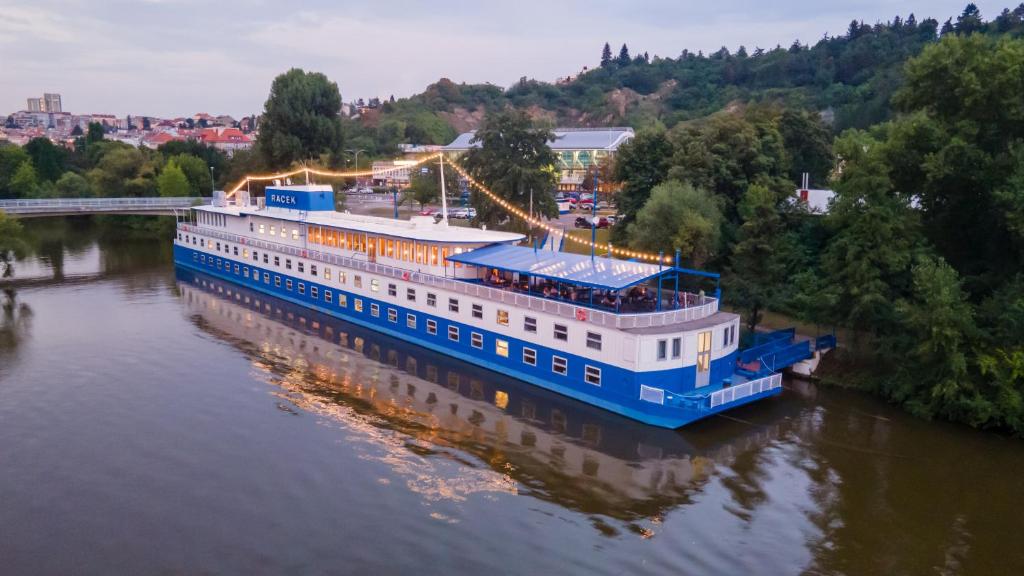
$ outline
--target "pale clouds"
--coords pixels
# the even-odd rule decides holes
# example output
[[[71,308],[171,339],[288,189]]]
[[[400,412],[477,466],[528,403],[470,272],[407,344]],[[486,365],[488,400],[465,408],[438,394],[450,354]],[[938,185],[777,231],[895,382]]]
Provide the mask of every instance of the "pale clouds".
[[[942,20],[962,10],[963,0],[904,1],[860,0],[829,3],[794,0],[785,3],[701,2],[650,0],[631,2],[523,0],[495,2],[452,0],[445,2],[382,1],[357,3],[321,1],[288,3],[265,0],[194,0],[28,1],[0,0],[0,114],[25,107],[25,98],[47,91],[61,92],[68,111],[171,116],[203,111],[238,115],[259,112],[274,76],[292,66],[321,71],[339,84],[344,98],[406,96],[445,76],[457,82],[491,82],[505,87],[523,75],[549,81],[595,63],[605,40],[616,50],[625,41],[633,51],[674,57],[683,49],[711,51],[721,47],[789,45],[794,39],[812,43],[825,34],[843,34],[852,18],[873,22],[912,12]],[[1004,5],[984,1],[979,4],[986,18],[994,17]]]

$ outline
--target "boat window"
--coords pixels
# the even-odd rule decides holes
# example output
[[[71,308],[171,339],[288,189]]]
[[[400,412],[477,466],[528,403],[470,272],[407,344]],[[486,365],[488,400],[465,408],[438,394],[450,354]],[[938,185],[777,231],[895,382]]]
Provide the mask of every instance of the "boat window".
[[[300,260],[297,264],[297,271],[301,273],[304,272],[304,263],[301,261]]]
[[[416,301],[416,292],[414,288],[407,288],[407,300],[410,301]]]
[[[286,279],[285,282],[285,286],[287,290],[291,291],[293,288],[293,281],[290,279]]]
[[[427,305],[432,307],[436,307],[436,294],[432,293],[427,293]]]
[[[601,385],[601,370],[602,369],[588,365],[585,368],[585,380],[587,383],[599,386]]]
[[[393,308],[389,308],[388,311],[388,321],[393,323],[397,322],[397,310]]]
[[[602,335],[598,333],[588,331],[586,343],[588,348],[598,350],[602,350]]]
[[[667,340],[658,340],[657,345],[657,360],[665,360],[667,356]]]
[[[261,224],[258,225],[258,231],[260,234],[264,234],[266,230],[265,226],[266,225],[261,223]]]
[[[280,287],[281,285],[281,277],[275,275],[274,280],[275,287]]]
[[[331,290],[324,289],[324,295],[325,301],[330,304],[333,300],[333,295]]]
[[[537,357],[536,354],[536,350],[529,348],[524,347],[523,352],[522,361],[526,364],[533,366],[536,366]]]
[[[361,288],[362,286],[361,276],[359,275],[355,275],[354,278],[354,284],[356,288]]]
[[[310,294],[311,298],[316,299],[318,298],[318,287],[314,286],[310,286]]]
[[[475,348],[482,349],[483,345],[483,338],[482,334],[475,332],[471,333],[471,345]]]
[[[389,283],[388,288],[388,295],[394,298],[397,294],[397,288],[395,284],[391,283]]]
[[[426,323],[427,329],[428,334],[436,335],[437,329],[437,325],[436,320],[428,319]]]
[[[496,355],[507,358],[509,355],[509,346],[507,340],[496,339],[495,341]]]
[[[557,374],[563,375],[567,375],[567,361],[564,357],[552,356],[552,371]]]
[[[357,298],[354,301],[354,309],[358,312],[362,312],[363,310],[363,303],[361,299]]]
[[[449,298],[449,311],[457,313],[459,312],[459,301],[454,298]]]
[[[276,235],[276,229],[274,225],[271,225],[269,228],[269,232],[271,236]]]
[[[407,314],[407,327],[413,329],[415,329],[417,325],[416,316],[413,314]]]
[[[681,338],[674,338],[672,341],[672,358],[677,359],[681,357]]]
[[[310,274],[314,276],[317,276],[317,267],[315,264],[311,264],[310,267]]]
[[[536,318],[532,317],[524,317],[524,329],[526,332],[535,333],[537,332],[537,323]]]
[[[475,318],[482,319],[483,317],[482,305],[478,304],[472,304],[472,316]]]
[[[274,265],[279,267],[280,265],[280,257],[278,256],[274,256]]]
[[[509,314],[507,310],[497,309],[497,321],[499,325],[509,326]]]
[[[554,324],[554,337],[556,340],[567,341],[567,326],[560,324]]]
[[[372,316],[375,317],[379,317],[379,305],[375,303],[372,303],[370,307],[370,311]]]
[[[347,307],[347,295],[342,293],[339,293],[338,298],[338,306],[341,307]]]
[[[298,240],[299,236],[299,230],[297,229],[292,229],[292,239],[294,240]]]
[[[290,270],[292,267],[292,263],[291,259],[286,259],[285,262],[285,267]]]
[[[331,279],[331,271],[329,267],[324,267],[323,274],[324,279],[328,281],[332,280]]]
[[[449,340],[455,341],[459,341],[459,328],[455,326],[449,326],[448,331],[448,336]]]

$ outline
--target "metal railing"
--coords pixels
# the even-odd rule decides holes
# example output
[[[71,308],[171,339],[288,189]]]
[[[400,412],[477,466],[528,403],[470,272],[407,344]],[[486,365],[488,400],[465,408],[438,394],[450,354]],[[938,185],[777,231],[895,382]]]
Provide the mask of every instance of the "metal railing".
[[[376,263],[361,259],[326,253],[214,230],[187,225],[178,225],[181,231],[209,236],[255,248],[311,259],[327,264],[359,270],[434,287],[509,305],[577,320],[590,322],[600,326],[619,329],[643,328],[665,326],[700,319],[711,315],[718,311],[718,299],[705,296],[702,305],[670,311],[624,314],[618,314],[511,291],[498,289],[458,279],[417,272]]]
[[[10,214],[20,214],[54,212],[90,212],[132,210],[167,210],[188,208],[198,203],[209,203],[210,199],[202,197],[145,197],[143,198],[64,198],[42,199],[16,199],[0,200],[0,210]]]
[[[756,394],[781,387],[782,379],[781,373],[777,373],[761,378],[725,388],[714,392],[710,395],[710,400],[709,404],[710,408],[715,408],[719,406],[740,400]]]

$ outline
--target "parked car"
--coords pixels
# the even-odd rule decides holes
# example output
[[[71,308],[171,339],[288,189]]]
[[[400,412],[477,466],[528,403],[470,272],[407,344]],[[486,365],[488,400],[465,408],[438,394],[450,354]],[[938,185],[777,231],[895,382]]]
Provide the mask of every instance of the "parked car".
[[[609,205],[607,201],[599,201],[597,204],[597,209],[601,210],[610,208],[609,207]]]
[[[579,196],[579,200],[582,201],[592,200],[595,196],[591,193],[584,193]]]
[[[574,228],[591,228],[591,222],[586,218],[581,216],[576,218],[574,222]]]
[[[419,212],[419,215],[424,216],[428,216],[433,215],[438,212],[436,209],[432,208],[425,208]]]
[[[471,219],[476,217],[476,212],[474,208],[468,207],[470,208],[458,208],[453,210],[449,212],[449,218],[458,219]]]
[[[596,222],[596,228],[607,228],[611,226],[611,222],[605,217],[598,217],[593,220],[581,216],[576,218],[574,222],[574,228],[592,228],[592,222]]]
[[[592,200],[582,200],[575,206],[579,209],[588,211],[592,210],[594,205]]]

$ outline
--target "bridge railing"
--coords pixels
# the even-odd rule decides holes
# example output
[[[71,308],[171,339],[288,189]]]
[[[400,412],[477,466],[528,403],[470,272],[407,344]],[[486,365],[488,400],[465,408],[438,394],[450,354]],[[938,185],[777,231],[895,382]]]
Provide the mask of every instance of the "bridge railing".
[[[671,311],[622,314],[602,311],[591,308],[489,287],[452,278],[417,272],[360,259],[290,246],[255,238],[203,228],[199,229],[192,225],[180,225],[179,229],[184,232],[193,232],[256,248],[317,260],[323,263],[355,269],[441,288],[468,295],[536,311],[554,314],[562,317],[590,322],[598,325],[620,329],[642,328],[664,326],[697,320],[718,312],[718,300],[707,296],[696,306]]]
[[[187,208],[198,203],[209,203],[210,199],[202,197],[141,197],[139,198],[62,198],[40,199],[10,199],[0,200],[0,210],[10,213],[26,213],[58,211],[89,211],[143,209],[160,209]]]

